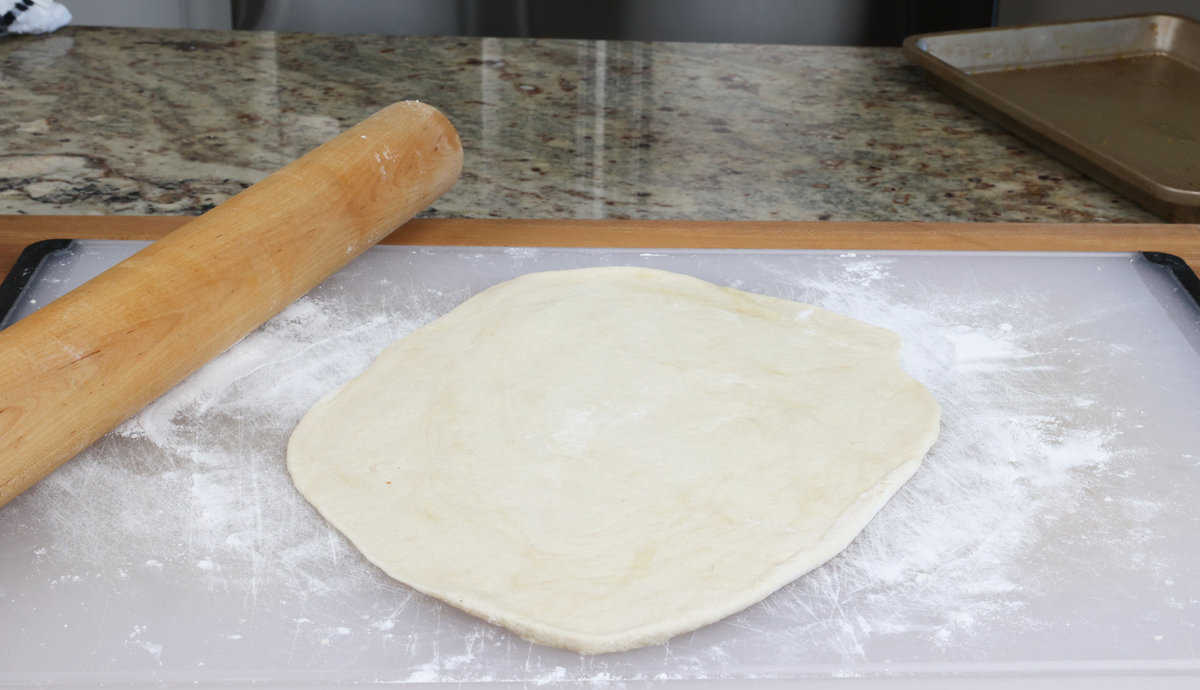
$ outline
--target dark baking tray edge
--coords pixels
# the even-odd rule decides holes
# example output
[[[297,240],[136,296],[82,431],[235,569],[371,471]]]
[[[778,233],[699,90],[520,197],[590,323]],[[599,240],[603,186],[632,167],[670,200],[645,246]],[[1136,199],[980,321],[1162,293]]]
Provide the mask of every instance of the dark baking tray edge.
[[[1162,266],[1171,272],[1180,285],[1191,297],[1196,306],[1200,308],[1200,279],[1187,262],[1180,257],[1172,254],[1160,252],[1145,251],[1140,253],[1149,261]]]
[[[25,247],[0,285],[0,328],[4,327],[5,321],[16,305],[23,291],[44,259],[50,254],[69,246],[72,240],[58,239],[50,239],[36,242]]]
[[[902,45],[902,52],[909,61],[929,74],[935,85],[953,99],[965,105],[982,116],[998,124],[1020,138],[1125,196],[1154,213],[1171,222],[1188,223],[1200,222],[1200,207],[1177,204],[1157,196],[1104,166],[1040,131],[1037,127],[992,102],[992,96],[984,89],[976,84],[964,73],[940,59],[917,47],[917,42],[924,38],[942,34],[921,34],[907,37]]]

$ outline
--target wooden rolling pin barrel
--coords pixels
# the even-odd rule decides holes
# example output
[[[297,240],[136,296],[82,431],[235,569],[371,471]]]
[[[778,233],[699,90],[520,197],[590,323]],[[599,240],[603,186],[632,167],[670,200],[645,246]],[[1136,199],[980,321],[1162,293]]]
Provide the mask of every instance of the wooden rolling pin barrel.
[[[234,343],[415,215],[456,182],[462,167],[462,147],[455,129],[438,110],[417,102],[399,102],[384,109],[85,284],[0,333],[0,507]]]

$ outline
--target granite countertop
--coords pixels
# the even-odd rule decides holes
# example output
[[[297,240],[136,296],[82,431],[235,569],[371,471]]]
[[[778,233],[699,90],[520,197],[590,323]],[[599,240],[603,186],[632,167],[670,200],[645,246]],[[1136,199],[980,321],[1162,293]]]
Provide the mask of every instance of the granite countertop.
[[[466,162],[462,180],[424,215],[484,217],[1115,222],[1157,221],[1155,216],[945,98],[896,49],[328,35],[69,27],[49,36],[0,38],[0,213],[199,214],[390,102],[415,98],[438,106],[455,122],[464,143]]]

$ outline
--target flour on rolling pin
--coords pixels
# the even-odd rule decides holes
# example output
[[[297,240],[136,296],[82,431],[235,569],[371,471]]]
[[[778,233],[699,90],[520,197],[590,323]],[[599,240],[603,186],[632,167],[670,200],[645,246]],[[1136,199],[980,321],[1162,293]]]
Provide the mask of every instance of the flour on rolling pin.
[[[1158,545],[1154,521],[1177,508],[1173,496],[1114,491],[1137,472],[1136,457],[1147,450],[1126,431],[1150,422],[1103,395],[1110,385],[1101,368],[1129,355],[1126,343],[1090,337],[1079,324],[1121,317],[1122,304],[1097,302],[1084,321],[1065,321],[1042,290],[977,287],[976,292],[946,290],[914,256],[813,253],[645,252],[378,247],[197,372],[13,504],[8,514],[46,539],[22,555],[61,594],[77,579],[175,578],[198,599],[219,595],[225,615],[192,623],[227,646],[264,630],[286,631],[286,639],[260,638],[255,653],[268,668],[331,668],[349,653],[381,669],[373,678],[431,681],[554,681],[788,676],[804,672],[853,672],[911,661],[964,663],[987,659],[1001,637],[1020,654],[1022,639],[1054,632],[1053,602],[1070,573],[1094,567],[1071,559],[1096,558],[1120,577],[1153,569],[1160,584],[1187,570]],[[295,423],[317,399],[362,371],[388,343],[435,318],[485,286],[526,272],[597,264],[634,264],[693,274],[706,280],[816,304],[897,331],[905,341],[904,367],[931,389],[944,408],[942,435],[920,471],[842,555],[742,613],[660,647],[590,658],[535,646],[402,587],[372,567],[298,496],[284,469],[284,444]],[[162,627],[145,620],[130,649],[160,667],[172,667],[171,654],[216,663],[153,634]],[[980,268],[959,267],[961,281]]]

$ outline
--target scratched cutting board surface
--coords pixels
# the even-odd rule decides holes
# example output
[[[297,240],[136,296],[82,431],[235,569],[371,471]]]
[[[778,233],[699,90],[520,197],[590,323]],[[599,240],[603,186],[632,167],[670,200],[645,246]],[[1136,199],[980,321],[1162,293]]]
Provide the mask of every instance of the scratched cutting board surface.
[[[1131,254],[538,249],[386,246],[371,250],[0,512],[0,684],[145,683],[181,686],[257,681],[280,687],[318,682],[382,681],[515,683],[665,681],[684,685],[725,680],[852,677],[885,687],[929,674],[957,673],[959,683],[1005,673],[1106,675],[1148,670],[1185,683],[1200,677],[1200,433],[1200,311],[1165,269]],[[922,468],[843,554],[745,611],[664,645],[590,658],[533,644],[393,582],[366,561],[294,491],[284,469],[285,441],[296,422],[318,398],[360,372],[386,344],[444,313],[482,288],[531,271],[613,264],[669,269],[739,288],[817,304],[897,331],[904,338],[904,367],[931,389],[944,408],[942,434]],[[144,245],[136,242],[84,241],[45,261],[12,316],[18,319]]]

